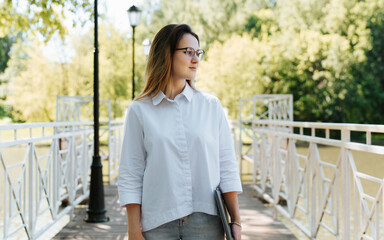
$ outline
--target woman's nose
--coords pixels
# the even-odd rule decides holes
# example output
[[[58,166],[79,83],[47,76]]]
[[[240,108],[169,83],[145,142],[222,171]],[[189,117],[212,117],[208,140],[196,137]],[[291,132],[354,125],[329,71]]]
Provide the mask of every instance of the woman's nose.
[[[191,62],[199,62],[199,58],[198,58],[197,54],[194,54],[194,55],[191,60],[193,61]]]

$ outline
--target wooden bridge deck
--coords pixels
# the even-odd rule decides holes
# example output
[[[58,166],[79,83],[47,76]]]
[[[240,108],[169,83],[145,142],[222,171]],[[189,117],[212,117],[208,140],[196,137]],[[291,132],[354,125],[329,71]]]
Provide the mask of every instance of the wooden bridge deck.
[[[106,208],[107,208],[107,215],[110,219],[110,222],[93,224],[86,223],[82,222],[86,215],[86,205],[80,205],[75,211],[75,215],[72,221],[56,235],[53,239],[68,239],[117,240],[122,240],[127,239],[127,223],[125,209],[120,207],[118,203],[117,190],[116,186],[109,185],[104,187]],[[257,199],[253,198],[253,191],[251,185],[244,185],[244,193],[239,196],[239,202],[242,219],[243,228],[242,237],[243,240],[260,240],[264,239],[273,240],[289,240],[297,238],[280,222],[273,220],[272,208],[267,208]]]

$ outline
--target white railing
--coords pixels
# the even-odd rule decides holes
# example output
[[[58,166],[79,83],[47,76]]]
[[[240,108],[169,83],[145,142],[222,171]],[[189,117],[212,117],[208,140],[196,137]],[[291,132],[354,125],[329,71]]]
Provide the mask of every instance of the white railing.
[[[293,120],[293,96],[286,94],[258,94],[249,99],[239,99],[239,117],[240,121],[248,121],[253,119],[262,120]]]
[[[112,183],[113,179],[117,176],[120,154],[120,147],[122,143],[122,136],[123,127],[122,129],[123,122],[121,121],[112,120],[112,106],[110,100],[100,100],[100,122],[99,135],[102,143],[108,140],[108,148],[106,149],[102,146],[100,150],[101,161],[108,161],[108,166],[107,164],[108,171],[104,171],[103,178],[107,178],[103,181],[108,181],[108,183]],[[74,121],[89,121],[93,120],[93,96],[57,96],[56,103],[57,103],[56,112],[56,122],[65,121],[69,122]]]
[[[120,165],[120,159],[121,149],[123,138],[123,122],[114,120],[115,121],[109,121],[108,124],[108,153],[107,157],[108,161],[108,182],[111,184],[116,177],[118,173],[119,163]]]
[[[1,175],[0,184],[3,196],[0,200],[1,219],[0,226],[0,238],[7,239],[37,239],[64,216],[73,212],[75,206],[89,196],[89,179],[90,167],[93,151],[93,122],[55,122],[53,123],[42,123],[20,124],[0,125],[0,160],[1,164],[0,171]],[[108,181],[111,182],[116,174],[116,170],[118,166],[121,143],[122,122],[110,121],[108,125],[108,161]]]
[[[254,187],[259,194],[275,208],[275,217],[279,213],[288,219],[295,225],[308,237],[312,239],[326,239],[330,238],[339,239],[384,239],[384,147],[379,145],[373,145],[372,136],[384,136],[384,125],[316,123],[272,120],[260,120],[255,115],[251,121],[240,121],[234,124],[236,135],[236,149],[242,160],[253,165],[252,171]],[[326,148],[333,150],[331,156],[321,153]],[[244,141],[251,143],[250,147],[243,145]],[[360,136],[359,141],[353,141],[356,135]],[[375,169],[374,174],[369,171]]]
[[[56,101],[56,121],[88,121],[93,120],[93,96],[57,96]],[[107,121],[111,120],[111,101],[102,99],[99,103],[100,113],[100,121]]]

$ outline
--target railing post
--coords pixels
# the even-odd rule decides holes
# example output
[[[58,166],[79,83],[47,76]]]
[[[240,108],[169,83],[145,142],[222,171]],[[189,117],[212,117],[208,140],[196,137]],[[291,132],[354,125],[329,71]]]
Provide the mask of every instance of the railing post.
[[[59,185],[58,183],[60,182],[58,178],[59,178],[60,175],[58,171],[59,149],[58,145],[59,139],[54,139],[52,140],[53,148],[52,153],[53,157],[52,170],[53,181],[52,192],[53,215],[53,219],[55,220],[57,216],[58,208],[58,201]],[[54,131],[56,134],[56,127]]]
[[[70,161],[66,164],[68,164],[67,168],[68,172],[68,180],[67,178],[68,184],[68,190],[69,204],[73,204],[75,196],[74,197],[75,192],[74,179],[76,177],[74,173],[75,171],[75,166],[76,150],[75,141],[76,139],[74,135],[72,135],[74,132],[74,128],[75,127],[71,126],[71,131],[72,133],[70,139],[69,150],[70,158],[67,160]],[[73,207],[70,213],[70,218],[72,221],[73,217],[73,212],[74,214]]]
[[[28,158],[28,168],[29,172],[28,179],[29,177],[28,184],[28,206],[29,204],[28,212],[29,216],[27,217],[29,218],[28,223],[28,230],[30,234],[29,237],[33,239],[34,219],[33,213],[34,207],[33,209],[34,197],[34,182],[33,175],[34,177],[33,170],[34,165],[33,162],[33,143],[28,143],[29,147]]]
[[[379,214],[380,216],[380,210],[379,212],[380,207],[379,202],[374,203],[376,204],[376,212],[377,210],[376,217],[376,239],[380,239],[380,218]]]
[[[289,120],[291,121],[295,120],[293,118],[293,96],[291,95],[289,95],[289,105],[290,103],[289,110]]]
[[[255,129],[252,129],[253,133],[252,145],[252,149],[253,165],[253,184],[256,184],[257,177],[256,172],[258,164],[257,161],[258,155],[257,140],[255,132]]]
[[[273,115],[272,117],[273,111],[273,109],[271,101],[269,101],[268,104],[268,119],[269,121],[273,120]]]
[[[82,157],[81,161],[83,165],[82,168],[82,184],[83,194],[87,194],[88,180],[87,178],[89,170],[88,159],[88,146],[87,139],[87,135],[86,131],[83,135],[83,140],[82,147],[83,145],[82,153]]]
[[[4,221],[4,225],[3,229],[4,229],[3,235],[3,239],[6,239],[6,237],[8,234],[8,229],[7,212],[7,206],[8,206],[7,202],[8,194],[10,187],[8,183],[7,182],[7,176],[8,174],[6,166],[2,161],[4,168],[4,199],[3,203],[4,212],[3,217]]]
[[[115,136],[113,136],[113,132],[111,129],[112,125],[111,124],[110,118],[108,121],[108,184],[111,184],[112,176],[113,166],[114,160],[114,154],[113,147],[114,139],[111,139]],[[110,106],[110,103],[109,104]]]
[[[281,164],[279,156],[279,137],[274,134],[272,136],[272,149],[271,154],[273,169],[273,173],[272,180],[273,178],[272,187],[272,193],[274,200],[274,211],[273,215],[274,219],[277,219],[277,206],[279,203],[279,196],[281,180],[281,175],[280,164]]]
[[[343,145],[341,148],[341,160],[342,172],[341,170],[342,178],[341,176],[342,182],[342,197],[341,202],[342,206],[343,234],[344,235],[343,239],[350,239],[350,199],[351,195],[350,186],[351,186],[350,179],[351,178],[350,171],[351,171],[348,158],[347,151]],[[341,132],[341,139],[343,143],[351,141],[350,140],[350,132],[351,131],[342,129]]]
[[[381,207],[382,211],[381,215],[382,217],[382,221],[384,225],[384,177],[382,180],[382,187],[383,185],[382,194],[382,209]],[[379,210],[378,211],[379,213]]]
[[[310,187],[310,192],[311,196],[310,199],[311,204],[310,217],[309,221],[310,223],[310,228],[311,238],[315,238],[316,232],[316,218],[317,214],[316,209],[316,202],[317,198],[316,194],[317,188],[321,186],[317,186],[316,178],[317,176],[316,165],[317,165],[313,155],[314,153],[313,147],[313,143],[310,143],[309,150],[308,149],[310,158],[308,159],[309,163]]]
[[[242,117],[241,106],[242,108],[241,100],[239,100],[239,133],[238,137],[239,157],[238,155],[239,159],[240,177],[244,176],[243,175],[242,162]]]
[[[56,99],[56,121],[59,121],[59,113],[61,112],[59,106],[60,108],[59,100],[60,102],[60,96],[57,96]]]

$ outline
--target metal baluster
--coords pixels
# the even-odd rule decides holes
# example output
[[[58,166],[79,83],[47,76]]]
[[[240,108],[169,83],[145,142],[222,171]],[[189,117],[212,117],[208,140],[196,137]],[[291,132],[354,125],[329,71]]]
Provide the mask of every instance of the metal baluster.
[[[342,210],[343,228],[342,226],[343,232],[343,239],[350,239],[350,200],[351,193],[350,192],[350,172],[351,170],[349,165],[347,151],[344,146],[342,148],[341,146],[342,176]],[[342,134],[341,138],[342,142],[349,142],[350,140],[350,131],[348,130],[342,130]]]

